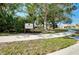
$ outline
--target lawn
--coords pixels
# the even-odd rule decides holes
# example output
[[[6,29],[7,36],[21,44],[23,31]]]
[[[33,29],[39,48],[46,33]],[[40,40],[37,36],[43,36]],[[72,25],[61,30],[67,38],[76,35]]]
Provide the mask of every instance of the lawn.
[[[0,54],[3,55],[43,55],[56,51],[67,47],[76,43],[76,40],[67,38],[55,38],[53,39],[46,39],[48,40],[42,39],[36,40],[24,41],[18,42],[4,43],[0,43]]]
[[[79,36],[79,34],[72,34],[74,35],[70,35],[73,36]]]
[[[0,36],[8,36],[18,34],[20,33],[6,33],[8,32],[2,33],[0,31]]]

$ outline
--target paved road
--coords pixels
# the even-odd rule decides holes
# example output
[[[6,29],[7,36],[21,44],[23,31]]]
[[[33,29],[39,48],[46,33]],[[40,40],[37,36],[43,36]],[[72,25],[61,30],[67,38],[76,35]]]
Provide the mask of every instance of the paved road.
[[[50,34],[22,34],[16,35],[4,36],[0,36],[0,42],[10,42],[19,41],[28,40],[32,40],[43,39],[47,38],[45,39],[50,38],[62,37],[67,36],[75,33],[73,32],[61,32],[63,33]]]
[[[79,55],[79,43],[76,44],[64,49],[62,49],[58,51],[48,54],[46,55]]]

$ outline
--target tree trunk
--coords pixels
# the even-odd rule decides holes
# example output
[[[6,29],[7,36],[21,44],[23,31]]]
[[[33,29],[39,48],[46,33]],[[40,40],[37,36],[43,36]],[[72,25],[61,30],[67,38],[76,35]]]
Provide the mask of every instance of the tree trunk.
[[[46,32],[47,28],[47,20],[46,22],[47,18],[48,17],[45,17],[44,22],[44,29]]]
[[[47,4],[44,4],[44,11],[45,9],[44,13],[45,11],[44,22],[44,30],[47,31],[47,19],[48,9],[47,11],[48,7]]]

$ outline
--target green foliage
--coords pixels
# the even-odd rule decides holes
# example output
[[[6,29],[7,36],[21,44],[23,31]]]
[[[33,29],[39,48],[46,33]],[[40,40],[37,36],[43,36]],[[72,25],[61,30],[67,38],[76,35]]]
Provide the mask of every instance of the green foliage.
[[[15,12],[16,14],[15,10],[16,12],[20,6],[20,4],[0,4],[1,5],[0,10],[0,32],[23,32],[24,26],[24,19],[21,18],[21,17],[17,19],[17,17],[15,17]],[[20,19],[20,20],[19,21],[19,19]],[[21,21],[21,19],[22,19],[22,20]]]
[[[24,32],[24,30],[25,20],[21,18],[20,18],[16,20],[15,25],[15,32]]]
[[[72,22],[70,18],[70,17],[65,16],[64,14],[72,15],[71,14],[72,10],[74,9],[75,11],[76,7],[72,6],[74,5],[70,3],[70,4],[65,3],[61,4],[62,3],[56,4],[57,3],[53,4],[55,3],[50,4],[46,4],[42,3],[38,4],[34,3],[33,5],[33,3],[29,3],[25,4],[26,3],[22,4],[18,3],[19,4],[14,3],[10,4],[4,3],[0,3],[0,32],[23,32],[25,22],[28,23],[33,23],[33,25],[36,20],[38,23],[39,24],[43,24],[44,29],[48,29],[46,28],[47,26],[47,22],[50,23],[51,22],[53,26],[53,30],[54,29],[57,27],[57,23],[63,21],[63,23],[71,23]],[[15,14],[18,12],[23,12],[28,15],[25,16],[27,17],[19,17]]]

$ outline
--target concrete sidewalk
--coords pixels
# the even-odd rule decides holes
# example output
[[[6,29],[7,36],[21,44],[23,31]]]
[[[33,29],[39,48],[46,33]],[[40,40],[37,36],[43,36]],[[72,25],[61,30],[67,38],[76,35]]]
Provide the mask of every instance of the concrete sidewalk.
[[[60,50],[52,53],[46,54],[49,55],[79,55],[79,43],[76,44],[71,46]]]
[[[15,35],[11,36],[13,35],[7,36],[0,36],[0,42],[9,42],[20,41],[29,40],[33,40],[44,39],[51,38],[62,37],[67,36],[75,33],[73,32],[64,32],[60,33],[50,34],[23,34]]]

